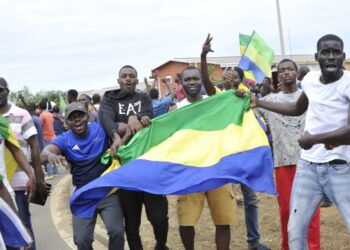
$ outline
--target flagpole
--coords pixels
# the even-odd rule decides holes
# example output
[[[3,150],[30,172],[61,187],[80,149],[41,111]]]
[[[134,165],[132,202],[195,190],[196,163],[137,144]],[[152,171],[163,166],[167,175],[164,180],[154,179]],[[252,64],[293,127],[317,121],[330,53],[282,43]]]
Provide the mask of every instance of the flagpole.
[[[285,55],[285,51],[284,42],[283,33],[281,17],[280,10],[279,0],[276,0],[277,13],[278,21],[279,32],[280,42],[281,52],[281,56],[284,57]]]
[[[244,56],[249,45],[254,35],[255,31],[254,29],[253,32],[249,39],[249,40],[246,46],[245,47],[244,51],[241,56],[240,62],[238,63],[238,67],[239,66],[242,60],[243,56]]]

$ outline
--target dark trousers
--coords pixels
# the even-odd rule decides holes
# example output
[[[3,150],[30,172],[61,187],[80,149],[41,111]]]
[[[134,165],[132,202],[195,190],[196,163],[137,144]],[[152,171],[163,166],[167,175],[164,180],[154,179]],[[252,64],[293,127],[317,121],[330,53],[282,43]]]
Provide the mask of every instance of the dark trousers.
[[[94,230],[96,222],[97,214],[101,214],[100,215],[106,227],[109,238],[108,250],[124,250],[124,241],[123,218],[122,209],[121,209],[118,194],[112,194],[112,195],[101,200],[96,209],[96,212],[93,218],[80,218],[73,215],[73,226],[74,242],[77,246],[77,250],[93,250],[92,246]]]
[[[146,214],[148,219],[152,225],[155,237],[157,244],[155,249],[160,250],[166,249],[167,236],[168,230],[168,203],[167,199],[165,195],[157,195],[151,194],[144,192],[130,191],[126,190],[119,190],[119,194],[120,200],[122,207],[125,220],[125,228],[127,239],[129,246],[130,250],[142,250],[143,248],[139,232],[140,223],[141,223],[142,204],[145,204]]]

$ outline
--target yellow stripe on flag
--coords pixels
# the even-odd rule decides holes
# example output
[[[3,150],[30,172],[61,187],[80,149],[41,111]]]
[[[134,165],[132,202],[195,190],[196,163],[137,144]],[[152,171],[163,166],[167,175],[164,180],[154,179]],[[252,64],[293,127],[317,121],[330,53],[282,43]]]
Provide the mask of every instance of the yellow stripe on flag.
[[[6,146],[5,148],[5,162],[7,177],[7,179],[11,182],[13,178],[17,168],[17,163],[12,154]],[[19,144],[10,127],[9,128],[9,136],[7,139],[7,141],[16,147],[20,149],[21,148]]]
[[[158,145],[152,148],[140,158],[145,160],[176,163],[189,166],[202,167],[212,166],[220,161],[223,157],[259,147],[269,145],[267,138],[263,130],[255,130],[259,125],[252,110],[250,110],[244,115],[242,127],[234,124],[229,124],[224,130],[210,131],[201,131],[188,129],[178,131],[170,138],[164,141]],[[254,137],[251,136],[252,130],[256,133]],[[203,157],[198,157],[199,155],[203,155]]]

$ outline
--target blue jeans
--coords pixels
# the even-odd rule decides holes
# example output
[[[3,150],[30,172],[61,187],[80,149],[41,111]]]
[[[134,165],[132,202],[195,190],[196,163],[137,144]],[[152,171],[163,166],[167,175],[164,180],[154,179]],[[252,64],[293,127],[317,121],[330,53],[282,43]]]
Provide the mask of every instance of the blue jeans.
[[[338,209],[346,225],[349,232],[350,232],[350,194],[349,190],[350,184],[350,163],[345,164],[331,165],[328,163],[317,164],[303,160],[299,160],[296,173],[293,184],[291,197],[290,212],[288,227],[289,246],[291,250],[302,250],[307,249],[307,230],[313,215],[324,195],[325,194]]]
[[[21,220],[26,227],[30,232],[33,239],[33,243],[31,248],[29,249],[31,250],[35,250],[36,248],[35,244],[35,240],[31,222],[31,215],[29,209],[28,197],[29,196],[25,195],[25,191],[15,191],[15,196],[16,204],[18,208],[18,212]]]
[[[259,243],[260,237],[259,231],[258,210],[258,203],[259,201],[255,191],[247,186],[243,184],[241,184],[241,188],[244,200],[245,217],[245,221],[247,233],[247,241],[249,245],[254,245],[258,243]]]

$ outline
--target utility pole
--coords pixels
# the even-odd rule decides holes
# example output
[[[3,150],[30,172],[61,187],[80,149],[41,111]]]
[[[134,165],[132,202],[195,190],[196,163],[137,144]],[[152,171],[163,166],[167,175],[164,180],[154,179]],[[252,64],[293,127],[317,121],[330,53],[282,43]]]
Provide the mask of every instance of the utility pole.
[[[281,17],[280,11],[279,0],[276,0],[277,13],[278,19],[279,34],[280,40],[281,53],[282,59],[285,55],[285,51],[284,42],[283,33]]]

